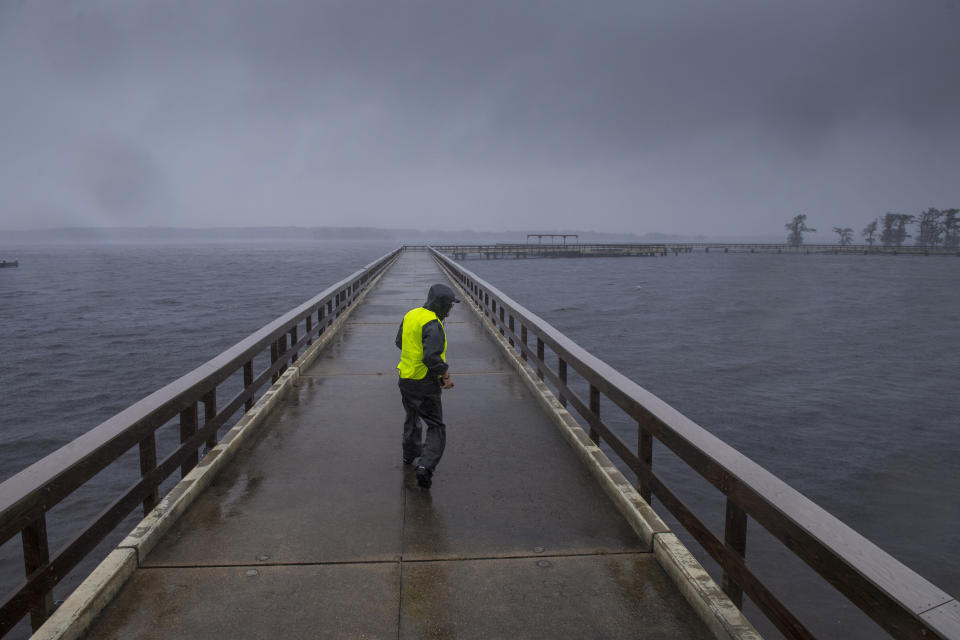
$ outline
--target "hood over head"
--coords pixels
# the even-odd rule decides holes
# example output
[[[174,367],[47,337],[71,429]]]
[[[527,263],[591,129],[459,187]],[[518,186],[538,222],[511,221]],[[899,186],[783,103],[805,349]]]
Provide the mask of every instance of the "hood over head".
[[[454,291],[446,285],[442,284],[434,284],[429,288],[427,299],[423,307],[432,311],[442,318],[446,316],[453,303],[459,303],[460,301],[455,295]]]

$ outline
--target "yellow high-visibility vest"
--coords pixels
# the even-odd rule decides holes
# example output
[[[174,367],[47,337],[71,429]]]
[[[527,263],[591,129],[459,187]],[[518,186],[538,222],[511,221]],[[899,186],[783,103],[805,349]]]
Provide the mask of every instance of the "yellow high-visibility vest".
[[[403,318],[401,359],[397,366],[401,378],[410,379],[422,379],[426,377],[428,369],[423,363],[422,326],[433,320],[437,320],[443,326],[436,313],[425,308],[420,307],[409,311]],[[445,355],[447,344],[444,330],[444,345],[441,358],[445,363]]]

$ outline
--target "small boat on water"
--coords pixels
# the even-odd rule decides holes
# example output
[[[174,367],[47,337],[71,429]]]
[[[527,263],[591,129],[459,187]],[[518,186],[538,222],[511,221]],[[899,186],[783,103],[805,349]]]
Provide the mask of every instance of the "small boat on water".
[[[13,267],[18,267],[20,263],[16,259],[12,261],[0,260],[0,268]]]

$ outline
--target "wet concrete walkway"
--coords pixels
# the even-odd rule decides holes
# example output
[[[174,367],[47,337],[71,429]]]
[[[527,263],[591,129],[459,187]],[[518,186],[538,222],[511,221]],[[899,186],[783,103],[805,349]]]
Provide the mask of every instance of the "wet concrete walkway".
[[[401,460],[402,411],[395,370],[399,352],[393,343],[402,314],[423,302],[429,285],[446,281],[427,253],[407,251],[353,313],[341,334],[328,346],[254,437],[147,557],[88,633],[87,638],[708,638],[709,633],[543,412],[468,306],[458,305],[447,322],[448,356],[455,388],[443,394],[448,447],[429,491],[422,490]]]

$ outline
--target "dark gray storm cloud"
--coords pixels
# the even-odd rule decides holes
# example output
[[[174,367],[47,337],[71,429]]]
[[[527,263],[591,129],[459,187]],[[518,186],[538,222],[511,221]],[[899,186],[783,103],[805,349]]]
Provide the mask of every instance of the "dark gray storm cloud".
[[[610,231],[780,235],[788,217],[803,211],[815,227],[861,226],[884,211],[914,212],[930,206],[960,206],[960,8],[955,1],[666,2],[155,2],[104,1],[73,4],[0,1],[0,229],[91,225],[370,225],[481,229],[579,228]]]

